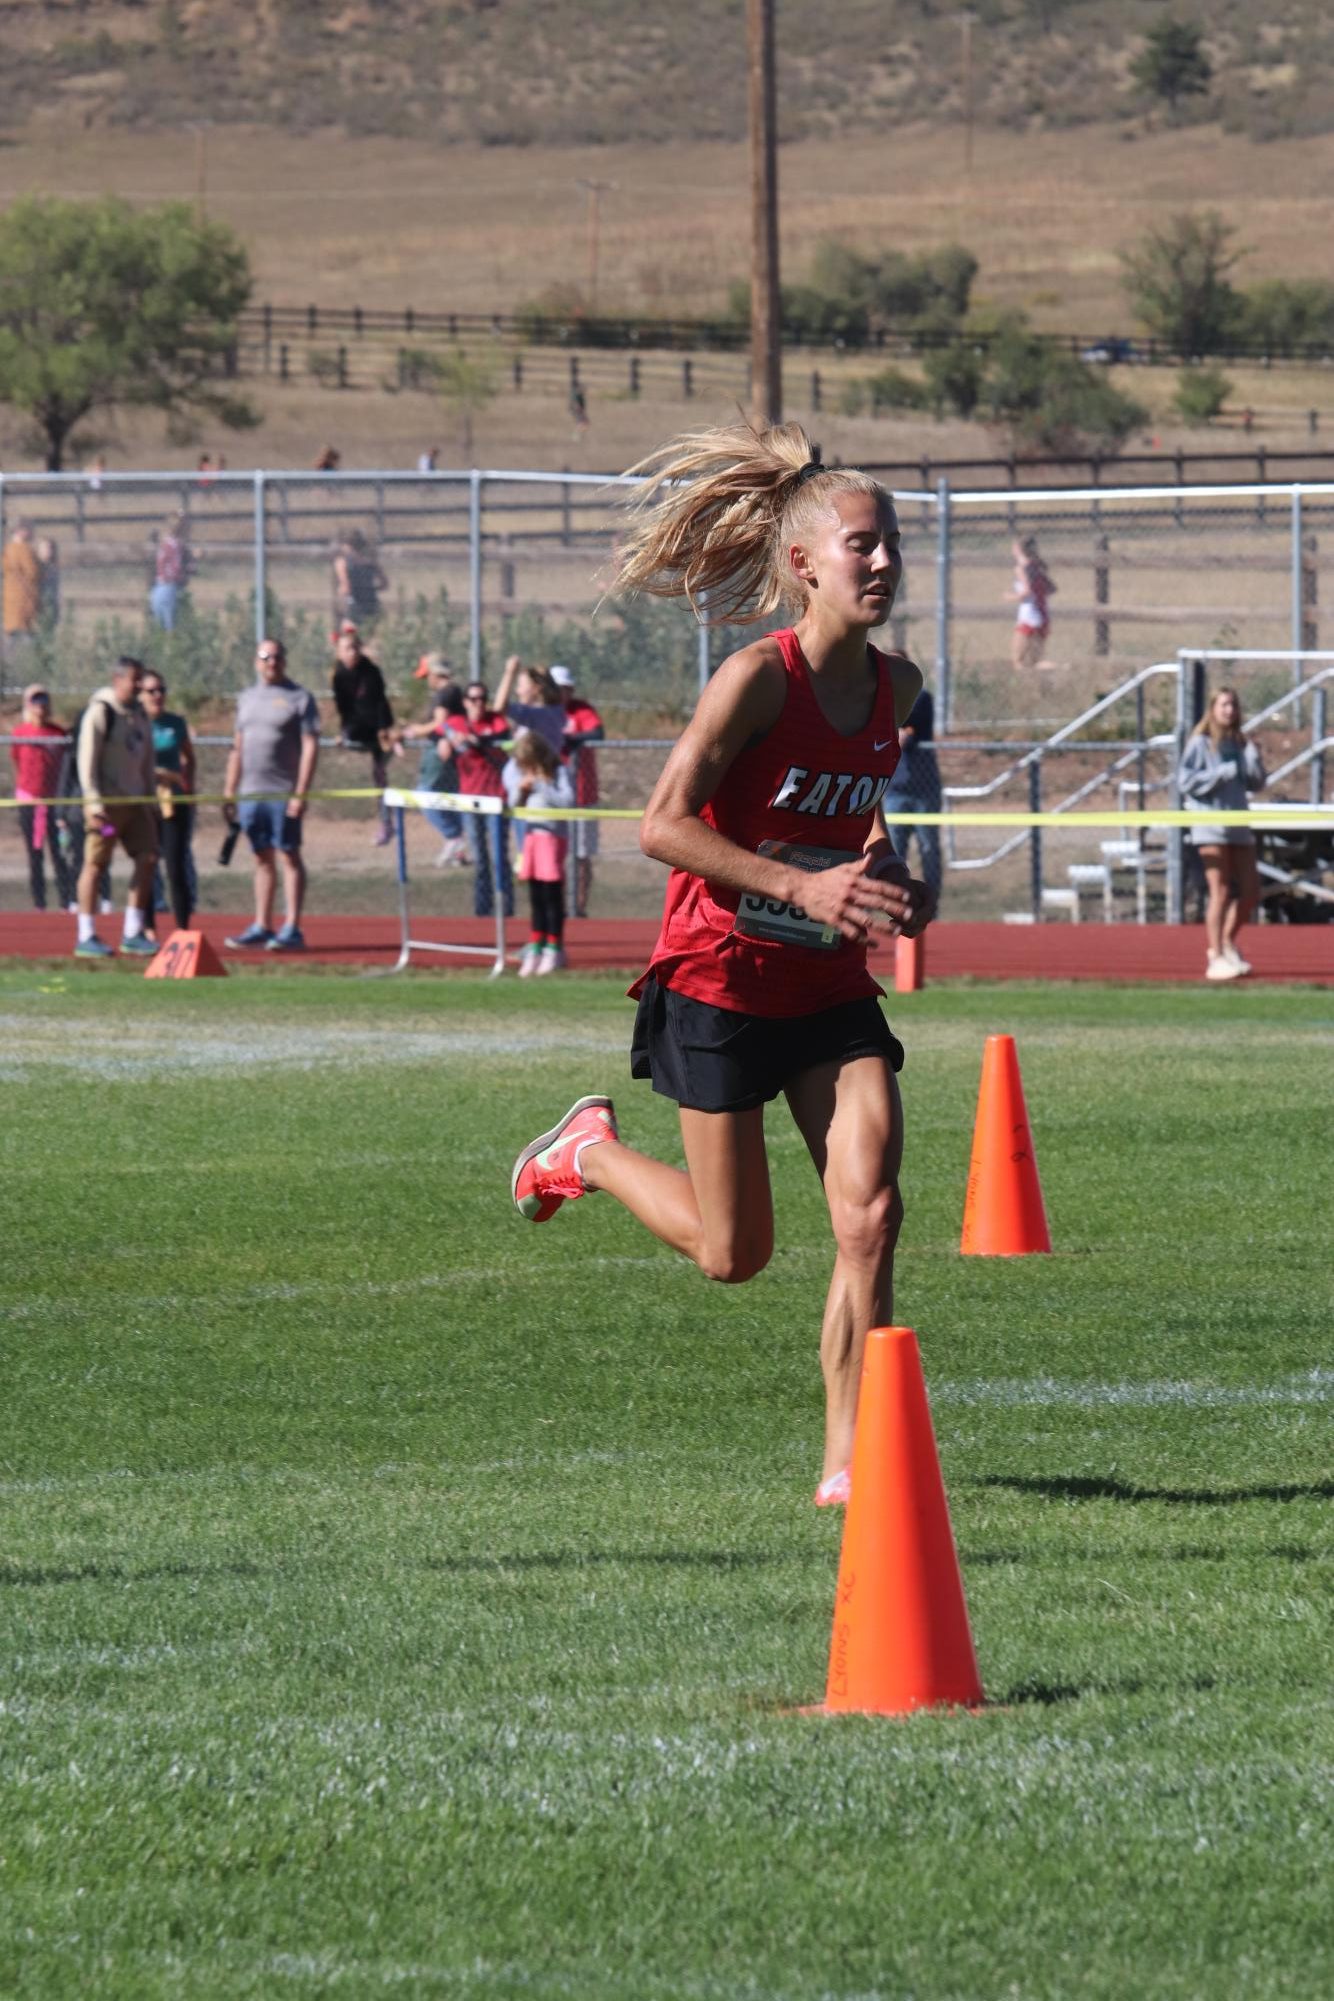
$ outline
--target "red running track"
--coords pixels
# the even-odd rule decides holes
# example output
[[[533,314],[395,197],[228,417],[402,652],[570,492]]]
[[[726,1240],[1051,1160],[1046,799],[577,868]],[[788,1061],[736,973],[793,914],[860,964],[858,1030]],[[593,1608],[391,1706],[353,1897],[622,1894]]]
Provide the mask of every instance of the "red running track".
[[[927,979],[969,978],[1007,980],[1200,981],[1205,955],[1203,927],[1086,923],[1025,926],[941,921],[930,928],[925,941]],[[1248,927],[1242,943],[1258,980],[1334,985],[1334,925]],[[398,959],[399,929],[394,916],[312,916],[306,921],[307,962],[388,968]],[[571,922],[567,937],[568,958],[573,968],[642,970],[657,933],[656,923],[590,919]],[[68,957],[74,945],[74,919],[64,913],[0,913],[0,957],[43,959]],[[419,920],[415,929],[422,937],[439,941],[490,946],[495,930],[486,920]],[[261,952],[227,954],[222,940],[249,920],[240,915],[201,917],[201,928],[227,961],[273,965],[275,956]],[[424,954],[414,963],[439,969],[486,966],[488,960]],[[893,956],[887,944],[873,951],[872,967],[883,980],[892,984]],[[516,920],[509,927],[509,946],[516,952],[526,936],[526,926]],[[119,938],[120,918],[100,920],[108,943]],[[167,918],[158,929],[164,938],[173,927]]]

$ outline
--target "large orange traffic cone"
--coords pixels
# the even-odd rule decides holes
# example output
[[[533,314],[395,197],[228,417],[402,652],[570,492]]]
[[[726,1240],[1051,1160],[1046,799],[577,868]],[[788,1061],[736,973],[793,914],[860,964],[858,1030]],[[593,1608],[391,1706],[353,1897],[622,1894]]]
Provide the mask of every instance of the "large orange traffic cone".
[[[992,1035],[986,1039],[963,1221],[961,1252],[966,1255],[1019,1255],[1052,1250],[1014,1040],[1011,1035]]]
[[[979,1706],[983,1697],[915,1335],[904,1327],[873,1329],[868,1336],[859,1395],[849,1500],[841,1554],[824,1711],[902,1714],[927,1706]]]

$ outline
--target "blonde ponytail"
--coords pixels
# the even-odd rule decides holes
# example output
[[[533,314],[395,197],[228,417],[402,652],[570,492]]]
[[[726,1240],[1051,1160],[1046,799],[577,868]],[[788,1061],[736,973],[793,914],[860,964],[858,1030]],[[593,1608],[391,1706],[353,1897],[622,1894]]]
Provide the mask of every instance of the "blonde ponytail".
[[[696,614],[711,623],[751,623],[768,617],[781,606],[800,613],[808,594],[788,564],[787,547],[830,514],[833,496],[841,491],[880,494],[883,490],[869,474],[853,469],[821,467],[804,428],[790,423],[759,432],[744,424],[687,434],[630,469],[646,481],[632,504],[634,522],[624,541],[611,591],[687,599]]]

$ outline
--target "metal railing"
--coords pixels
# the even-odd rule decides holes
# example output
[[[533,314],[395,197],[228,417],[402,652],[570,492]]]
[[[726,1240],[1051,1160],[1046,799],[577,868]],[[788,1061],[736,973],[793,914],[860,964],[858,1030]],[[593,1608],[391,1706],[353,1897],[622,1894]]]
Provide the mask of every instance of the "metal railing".
[[[661,709],[662,663],[671,659],[671,698],[685,713],[702,679],[739,637],[725,629],[705,637],[684,606],[598,606],[622,525],[628,478],[583,472],[461,468],[434,471],[0,474],[0,537],[21,517],[61,553],[53,598],[30,633],[8,647],[11,669],[27,638],[42,674],[72,688],[109,656],[115,640],[159,644],[149,606],[155,547],[168,517],[180,516],[191,556],[182,621],[163,666],[198,694],[227,692],[248,680],[252,638],[273,622],[313,670],[327,666],[329,624],[338,614],[334,559],[346,538],[356,535],[382,577],[365,616],[391,684],[409,675],[423,649],[465,650],[470,674],[501,657],[520,629],[527,650],[570,657],[582,683],[605,700]],[[929,667],[940,730],[992,734],[1013,716],[1031,736],[1083,714],[1107,686],[1191,643],[1293,654],[1319,648],[1321,574],[1334,520],[1334,484],[953,490],[945,480],[896,491],[909,567],[888,635]],[[1052,641],[1060,676],[1016,678],[1006,666],[1015,609],[1006,603],[1012,539],[1037,533],[1056,584]]]
[[[1074,811],[1133,763],[1138,767],[1134,784],[1117,784],[1118,806],[1132,795],[1138,810],[1145,811],[1148,792],[1168,792],[1167,811],[1180,812],[1182,803],[1176,776],[1191,719],[1203,711],[1202,669],[1207,661],[1237,665],[1281,661],[1290,663],[1298,677],[1294,685],[1251,714],[1244,726],[1249,736],[1291,708],[1299,713],[1308,695],[1311,699],[1310,742],[1268,774],[1271,785],[1305,767],[1311,770],[1310,802],[1316,806],[1324,800],[1324,752],[1334,748],[1334,738],[1326,734],[1326,687],[1334,678],[1334,652],[1297,649],[1181,649],[1175,661],[1154,663],[1138,671],[1040,743],[1031,745],[984,784],[943,786],[942,798],[947,802],[990,798],[1022,774],[1027,777],[1027,811],[1052,817]],[[1056,801],[1043,801],[1042,785],[1043,760],[1061,749],[1102,750],[1107,746],[1080,740],[1080,732],[1132,695],[1136,701],[1135,739],[1116,745],[1109,761]],[[1030,856],[1030,884],[1033,915],[1039,914],[1044,884],[1042,827],[1022,827],[981,856],[961,856],[954,827],[946,828],[945,857],[952,870],[975,871],[992,868],[1026,845]],[[1165,677],[1174,683],[1176,718],[1172,731],[1146,734],[1144,692],[1149,681]],[[1168,921],[1183,920],[1185,829],[1170,826],[1167,831]],[[1161,778],[1150,779],[1145,765],[1152,751],[1170,751],[1171,767]],[[1329,662],[1310,676],[1303,671],[1305,661]]]

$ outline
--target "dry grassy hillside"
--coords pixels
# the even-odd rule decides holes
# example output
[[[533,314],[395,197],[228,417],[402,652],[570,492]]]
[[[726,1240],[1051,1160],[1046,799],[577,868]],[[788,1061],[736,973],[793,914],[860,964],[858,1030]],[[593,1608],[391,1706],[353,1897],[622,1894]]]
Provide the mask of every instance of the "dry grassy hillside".
[[[669,8],[603,0],[457,0],[451,5],[209,0],[162,6],[113,0],[1,0],[0,204],[26,191],[89,197],[111,190],[137,202],[191,196],[234,227],[250,252],[257,301],[492,311],[564,282],[589,291],[586,181],[602,180],[596,299],[603,311],[693,316],[715,311],[748,260],[748,176],[742,122],[742,0],[678,0]],[[1175,208],[1218,206],[1237,227],[1243,283],[1274,276],[1334,277],[1334,133],[1253,144],[1244,104],[1297,107],[1325,69],[1323,10],[1299,0],[1253,31],[1233,0],[1209,7],[1217,81],[1212,120],[1146,121],[1123,83],[1126,52],[1159,9],[1147,0],[1110,0],[1101,9],[1054,0],[995,0],[974,10],[979,121],[968,171],[958,121],[958,17],[938,0],[848,0],[837,10],[777,0],[782,62],[781,226],[785,277],[801,278],[817,241],[833,234],[866,249],[963,243],[980,258],[976,302],[1022,309],[1037,326],[1092,334],[1128,326],[1117,251]],[[605,466],[633,459],[679,423],[728,416],[745,389],[741,365],[704,372],[693,404],[654,382],[637,403],[594,375],[591,434],[573,436],[554,382],[501,398],[477,420],[477,452],[503,462]],[[411,462],[424,441],[458,455],[450,420],[429,397],[380,395],[315,389],[300,348],[290,386],[259,385],[264,430],[223,442],[234,462],[308,463],[324,440],[336,440],[354,464]],[[831,414],[829,396],[818,426],[830,449],[863,456],[958,456],[991,448],[981,428],[912,418],[851,425]],[[1290,447],[1304,436],[1308,409],[1334,419],[1334,384],[1321,371],[1235,371],[1235,405],[1254,408],[1259,435]],[[187,461],[163,447],[157,420],[134,419],[106,437],[114,464]],[[1166,447],[1177,441],[1170,376],[1136,370],[1132,387]],[[33,462],[20,422],[0,412],[0,449],[9,468]],[[789,367],[789,407],[806,412],[811,356]],[[856,147],[832,134],[849,117],[849,79],[856,79]],[[1067,125],[1101,108],[1100,124]]]
[[[613,181],[602,202],[598,296],[606,309],[697,314],[713,310],[747,260],[748,190],[745,147],[704,142],[598,148],[431,146],[416,140],[287,135],[235,125],[208,134],[206,207],[235,227],[250,252],[258,301],[484,310],[511,305],[562,279],[586,282],[585,176]],[[1112,125],[1077,132],[980,132],[968,175],[951,128],[922,125],[866,143],[853,172],[846,147],[820,138],[784,146],[781,160],[783,268],[799,276],[818,238],[835,233],[866,248],[964,242],[979,256],[978,300],[1022,308],[1040,326],[1095,332],[1127,325],[1116,250],[1176,207],[1216,205],[1230,217],[1247,252],[1242,278],[1334,274],[1334,135],[1256,146],[1206,125],[1135,137]],[[674,386],[680,363],[646,364],[645,395],[630,402],[616,381],[624,356],[590,362],[592,432],[574,437],[555,381],[502,397],[478,418],[476,448],[484,462],[601,467],[629,462],[683,423],[727,418],[745,389],[741,359],[701,366],[698,399],[686,405]],[[296,350],[292,384],[257,387],[265,428],[246,437],[205,439],[237,463],[309,464],[322,443],[335,440],[353,465],[410,464],[428,441],[453,462],[460,449],[453,422],[432,397],[317,390]],[[195,143],[189,131],[87,127],[72,131],[39,120],[0,153],[5,197],[31,190],[86,197],[111,189],[137,202],[195,193]],[[1256,439],[1291,448],[1304,440],[1307,410],[1320,411],[1322,444],[1334,427],[1334,372],[1232,369],[1236,404],[1256,410]],[[832,394],[817,427],[828,448],[851,457],[962,456],[995,446],[982,427],[912,418],[853,424],[831,415]],[[1171,420],[1172,373],[1133,369],[1124,385],[1150,406],[1163,446],[1201,450],[1208,440]],[[108,440],[113,465],[190,463],[194,452],[164,448],[160,419],[126,420]],[[807,413],[810,368],[817,359],[830,386],[873,361],[792,358],[787,387],[792,414]],[[0,452],[8,469],[37,463],[13,414],[0,412]]]
[[[81,123],[141,126],[194,119],[267,124],[292,133],[336,127],[352,134],[508,144],[634,143],[733,137],[742,100],[743,0],[432,0],[0,0],[0,122],[13,129],[37,112]],[[784,126],[791,137],[824,135],[845,127],[853,85],[859,131],[891,131],[906,117],[955,118],[961,99],[958,10],[938,0],[777,0]],[[1152,0],[974,0],[975,100],[983,124],[1020,130],[1142,115],[1126,68],[1144,30],[1164,9]],[[1206,24],[1216,76],[1211,102],[1195,113],[1257,137],[1296,135],[1334,126],[1334,20],[1322,0],[1281,0],[1261,11],[1245,0],[1188,1],[1181,12]]]

